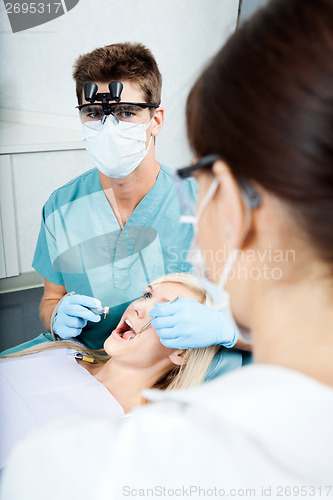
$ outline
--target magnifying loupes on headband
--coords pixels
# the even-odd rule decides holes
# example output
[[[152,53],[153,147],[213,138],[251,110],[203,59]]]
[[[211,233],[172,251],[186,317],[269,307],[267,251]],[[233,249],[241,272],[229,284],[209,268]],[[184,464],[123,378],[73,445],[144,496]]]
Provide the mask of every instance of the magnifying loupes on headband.
[[[97,101],[102,105],[103,111],[105,115],[110,115],[112,112],[112,106],[110,105],[110,101],[118,103],[120,101],[123,88],[123,84],[118,81],[111,81],[108,86],[110,93],[98,93],[98,87],[95,83],[91,82],[85,83],[83,87],[85,99],[87,102],[94,103]]]

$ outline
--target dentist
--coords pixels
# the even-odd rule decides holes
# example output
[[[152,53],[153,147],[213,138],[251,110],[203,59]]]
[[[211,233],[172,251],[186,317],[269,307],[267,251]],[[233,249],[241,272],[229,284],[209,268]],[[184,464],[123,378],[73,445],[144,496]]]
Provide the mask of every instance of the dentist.
[[[75,338],[91,348],[99,349],[117,324],[127,306],[140,295],[142,289],[152,280],[168,273],[190,271],[191,267],[184,257],[189,247],[193,234],[191,227],[184,228],[179,222],[180,208],[172,171],[157,161],[155,155],[155,139],[162,129],[165,111],[161,105],[162,78],[155,59],[149,49],[138,43],[118,43],[99,48],[79,57],[75,63],[73,76],[75,81],[79,115],[82,125],[83,140],[94,167],[58,189],[52,194],[43,207],[41,226],[32,266],[44,277],[44,294],[40,306],[40,314],[46,330],[63,339]],[[6,354],[52,339],[52,335],[48,333],[6,352]],[[193,179],[185,182],[188,198],[194,201],[197,195],[197,187]],[[105,319],[91,310],[102,305],[111,307]],[[114,94],[110,95],[110,83]]]

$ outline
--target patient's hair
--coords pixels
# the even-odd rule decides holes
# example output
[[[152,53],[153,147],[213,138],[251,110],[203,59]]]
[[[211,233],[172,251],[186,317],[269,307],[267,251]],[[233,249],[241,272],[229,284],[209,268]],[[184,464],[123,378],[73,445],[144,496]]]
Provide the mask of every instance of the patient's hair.
[[[219,351],[220,346],[214,345],[205,348],[185,350],[184,357],[188,363],[180,366],[176,365],[165,375],[156,382],[153,387],[163,390],[184,389],[198,385],[203,382],[208,369],[215,355]],[[110,358],[103,349],[97,350],[91,350],[78,342],[63,340],[43,343],[37,346],[33,346],[21,351],[2,356],[4,358],[9,358],[20,357],[41,352],[41,351],[46,350],[64,348],[72,348],[84,355],[92,358],[99,363],[106,363]],[[163,283],[178,283],[185,286],[198,297],[198,302],[212,308],[216,307],[212,299],[193,275],[185,273],[173,273],[161,277],[151,282],[151,286]],[[202,332],[203,337],[206,332]]]
[[[144,95],[146,102],[160,104],[161,100],[161,94],[162,78],[158,66],[154,57],[150,50],[142,44],[138,43],[130,43],[126,42],[113,44],[98,48],[87,54],[80,56],[76,61],[74,66],[73,77],[76,83],[76,93],[79,104],[82,104],[82,97],[83,85],[87,82],[98,82],[109,83],[115,80],[130,81],[137,84]]]
[[[187,360],[186,364],[179,366],[174,366],[168,374],[155,383],[154,387],[164,390],[179,389],[184,389],[198,385],[204,380],[206,373],[215,355],[221,347],[215,345],[204,348],[196,349],[187,349],[183,357]],[[191,274],[179,273],[173,273],[161,277],[153,281],[151,284],[153,286],[160,283],[181,283],[198,296],[198,302],[212,308],[216,307],[212,299],[200,284],[198,280]],[[202,332],[203,337],[206,332]]]

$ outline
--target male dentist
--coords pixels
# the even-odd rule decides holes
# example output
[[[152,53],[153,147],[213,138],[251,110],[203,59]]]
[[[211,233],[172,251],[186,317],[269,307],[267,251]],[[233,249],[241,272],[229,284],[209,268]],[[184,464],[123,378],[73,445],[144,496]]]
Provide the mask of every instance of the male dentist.
[[[74,76],[84,142],[94,167],[53,192],[43,208],[41,227],[32,266],[44,277],[44,295],[39,309],[42,321],[49,332],[6,352],[17,351],[58,337],[62,339],[76,338],[90,348],[100,349],[112,330],[116,327],[125,308],[137,297],[152,280],[162,275],[175,272],[191,272],[191,265],[187,260],[187,254],[193,235],[192,225],[180,223],[183,207],[172,171],[158,162],[155,157],[155,138],[163,128],[164,110],[160,105],[162,77],[152,53],[143,44],[119,43],[99,48],[78,58],[74,67]],[[237,342],[238,336],[221,313],[209,311],[210,335],[206,337],[206,346],[214,343],[231,347]],[[181,189],[187,205],[194,209],[197,195],[197,186],[194,178],[183,179]],[[208,312],[180,300],[184,312],[191,308],[192,325],[201,325]],[[95,310],[107,305],[110,309],[108,316],[99,315]],[[187,347],[193,347],[193,337]]]
[[[40,314],[45,327],[63,339],[75,337],[92,349],[102,348],[104,341],[117,324],[124,310],[131,301],[140,295],[148,283],[159,276],[175,271],[188,272],[191,268],[184,258],[192,237],[192,229],[179,224],[180,208],[171,170],[157,162],[155,155],[155,138],[162,129],[165,110],[160,106],[162,77],[152,53],[141,44],[119,43],[97,49],[77,59],[74,69],[74,76],[85,145],[95,167],[55,191],[43,207],[41,228],[32,266],[44,277],[45,292],[40,307]],[[102,100],[109,92],[112,81],[116,99],[110,103],[110,113],[106,115]],[[105,319],[91,310],[101,305],[110,307],[110,312]],[[188,195],[194,200],[196,196],[196,185],[192,180],[187,183]],[[97,100],[87,100],[84,85],[91,81],[90,89]]]

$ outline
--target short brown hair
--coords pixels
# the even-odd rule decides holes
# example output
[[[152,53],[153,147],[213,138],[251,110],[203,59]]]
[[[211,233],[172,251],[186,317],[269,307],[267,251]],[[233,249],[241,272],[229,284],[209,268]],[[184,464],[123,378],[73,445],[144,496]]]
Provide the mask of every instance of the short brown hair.
[[[212,61],[197,81],[190,94],[187,105],[187,125],[190,144],[198,157],[210,154],[217,154],[227,163],[236,179],[244,178],[257,183],[287,203],[298,223],[321,258],[333,266],[333,10],[332,0],[274,0],[241,26]]]
[[[140,43],[131,44],[127,42],[108,45],[102,48],[98,48],[87,54],[80,56],[76,61],[74,66],[73,77],[76,82],[76,93],[79,104],[82,104],[82,97],[83,85],[87,82],[96,82],[98,81],[108,83],[113,80],[128,80],[137,84],[144,95],[146,102],[160,104],[161,100],[161,94],[162,78],[156,61],[150,50]]]

